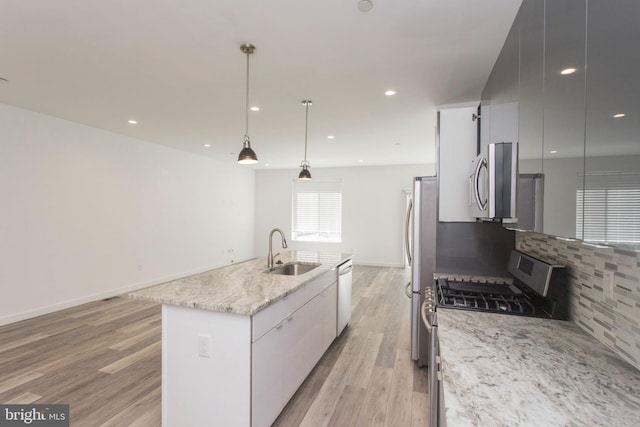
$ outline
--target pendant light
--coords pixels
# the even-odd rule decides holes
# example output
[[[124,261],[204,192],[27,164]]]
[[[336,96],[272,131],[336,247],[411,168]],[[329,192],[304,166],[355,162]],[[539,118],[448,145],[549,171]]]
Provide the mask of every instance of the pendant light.
[[[309,170],[310,166],[309,162],[307,160],[307,145],[308,123],[308,112],[309,108],[312,104],[312,100],[303,100],[302,105],[306,107],[305,128],[305,150],[304,159],[300,166],[302,168],[299,174],[298,179],[303,180],[309,180],[312,178]]]
[[[248,133],[249,111],[249,55],[253,54],[256,49],[254,45],[248,43],[240,46],[241,51],[246,54],[246,95],[245,118],[245,132],[244,136],[243,147],[238,157],[238,164],[254,164],[258,162],[257,156],[251,147],[250,140]]]

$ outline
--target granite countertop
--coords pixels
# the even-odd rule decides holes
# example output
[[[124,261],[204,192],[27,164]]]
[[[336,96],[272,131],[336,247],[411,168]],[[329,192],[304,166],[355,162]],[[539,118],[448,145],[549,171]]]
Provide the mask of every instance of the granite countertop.
[[[281,260],[285,263],[293,261],[322,263],[320,266],[304,274],[293,276],[266,274],[267,258],[259,258],[219,268],[149,287],[129,294],[130,298],[180,306],[222,312],[227,312],[251,316],[297,289],[307,282],[330,270],[350,258],[349,254],[298,251],[286,251],[279,255],[275,261]]]
[[[444,398],[448,426],[635,426],[640,425],[640,372],[574,324],[564,321],[438,308],[437,317],[444,386]]]

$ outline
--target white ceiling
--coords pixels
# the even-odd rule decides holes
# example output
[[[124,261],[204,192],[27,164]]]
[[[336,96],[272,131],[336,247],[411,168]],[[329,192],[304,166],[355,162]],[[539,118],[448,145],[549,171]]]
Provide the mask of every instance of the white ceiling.
[[[365,14],[357,9],[358,0],[54,0],[2,0],[0,19],[0,76],[9,82],[0,85],[0,102],[234,163],[244,135],[246,58],[239,48],[245,41],[255,44],[257,52],[250,57],[251,102],[262,110],[250,113],[249,134],[260,161],[254,168],[297,168],[304,155],[304,109],[300,100],[312,99],[309,115],[308,157],[312,167],[421,163],[434,161],[435,105],[478,100],[522,0],[373,0],[374,8]],[[392,98],[383,94],[388,88],[398,91]],[[139,121],[136,126],[126,123],[130,118]]]

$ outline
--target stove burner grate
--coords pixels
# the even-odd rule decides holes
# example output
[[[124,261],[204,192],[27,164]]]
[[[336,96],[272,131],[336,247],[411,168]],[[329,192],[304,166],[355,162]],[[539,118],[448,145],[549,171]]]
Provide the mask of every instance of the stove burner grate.
[[[441,306],[493,312],[499,312],[528,315],[537,315],[537,311],[535,306],[518,288],[513,285],[502,285],[475,283],[455,282],[444,284],[438,284],[438,299]]]

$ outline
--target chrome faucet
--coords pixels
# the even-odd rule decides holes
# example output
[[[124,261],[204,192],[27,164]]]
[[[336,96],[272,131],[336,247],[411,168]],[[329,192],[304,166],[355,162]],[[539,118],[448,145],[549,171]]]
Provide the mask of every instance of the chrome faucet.
[[[282,249],[287,248],[287,243],[285,238],[284,233],[281,229],[277,228],[273,228],[275,229],[272,229],[269,235],[269,250],[267,260],[267,265],[269,269],[273,268],[274,264],[274,257],[272,249],[272,239],[273,235],[275,232],[279,232],[281,236],[282,240]],[[278,254],[274,255],[277,256]]]

